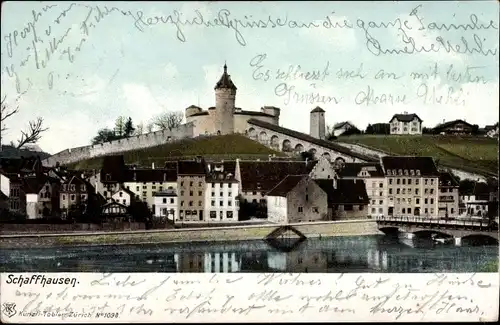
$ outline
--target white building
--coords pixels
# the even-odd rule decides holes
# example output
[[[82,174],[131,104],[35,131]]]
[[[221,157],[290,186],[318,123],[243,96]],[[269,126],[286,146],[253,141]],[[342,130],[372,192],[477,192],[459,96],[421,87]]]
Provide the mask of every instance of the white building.
[[[405,111],[404,114],[395,114],[389,122],[390,126],[390,135],[415,135],[422,134],[422,119],[416,114],[409,114]]]
[[[5,196],[9,197],[10,193],[10,179],[6,176],[0,173],[0,190]]]
[[[125,206],[129,207],[134,199],[134,193],[127,189],[122,187],[114,193],[111,197],[111,201],[113,202],[117,202]]]
[[[367,194],[370,200],[368,207],[368,215],[372,217],[379,216],[385,216],[387,213],[387,184],[385,175],[381,165],[378,163],[346,163],[338,170],[339,177],[343,179],[362,180],[365,184]]]
[[[240,192],[240,184],[235,178],[234,171],[226,169],[224,163],[212,163],[208,165],[209,174],[206,179],[205,202],[205,218],[204,222],[211,222],[215,223],[220,222],[238,222],[239,216],[239,203],[238,196]]]
[[[154,205],[155,207],[154,216],[160,218],[167,218],[170,220],[175,222],[180,221],[179,217],[178,208],[178,203],[177,194],[175,190],[171,189],[167,191],[157,192],[154,197]]]
[[[334,136],[339,136],[349,130],[349,129],[356,128],[353,124],[347,121],[343,122],[337,123],[333,126],[333,132]]]

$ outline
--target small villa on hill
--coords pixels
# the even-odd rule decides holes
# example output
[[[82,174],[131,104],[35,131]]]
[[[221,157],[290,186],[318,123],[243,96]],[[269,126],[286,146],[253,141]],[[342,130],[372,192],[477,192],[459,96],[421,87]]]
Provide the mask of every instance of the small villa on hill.
[[[390,126],[390,135],[422,135],[422,124],[423,120],[416,114],[408,114],[406,111],[402,114],[396,114],[391,118],[389,122]]]
[[[356,128],[357,127],[353,124],[347,121],[343,121],[345,122],[336,123],[333,127],[333,132],[334,136],[338,136],[344,133],[350,129]]]

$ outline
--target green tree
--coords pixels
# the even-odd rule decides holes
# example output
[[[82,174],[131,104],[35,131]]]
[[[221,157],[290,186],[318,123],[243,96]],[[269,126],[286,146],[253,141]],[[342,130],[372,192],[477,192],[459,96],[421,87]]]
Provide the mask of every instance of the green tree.
[[[130,116],[125,123],[124,128],[124,137],[129,137],[133,135],[135,130],[132,120]]]
[[[115,124],[115,129],[114,129],[116,137],[118,138],[122,138],[125,134],[125,129],[126,119],[124,116],[120,116],[116,119]]]
[[[92,144],[97,144],[112,141],[117,139],[117,137],[115,134],[115,132],[107,128],[105,128],[99,130],[97,136],[95,136],[92,140]]]
[[[144,133],[145,128],[143,123],[142,122],[136,125],[134,135],[140,135]]]
[[[373,134],[375,133],[374,128],[371,124],[368,124],[368,125],[365,131],[366,134]]]

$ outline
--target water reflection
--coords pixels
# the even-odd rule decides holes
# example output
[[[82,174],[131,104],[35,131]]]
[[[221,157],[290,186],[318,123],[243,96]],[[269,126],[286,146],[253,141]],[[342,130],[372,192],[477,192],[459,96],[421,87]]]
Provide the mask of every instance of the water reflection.
[[[152,244],[148,245],[74,247],[4,250],[0,254],[0,272],[31,272],[35,271],[50,272],[210,272],[214,273],[225,272],[396,272],[400,273],[423,272],[479,272],[484,265],[498,258],[498,246],[471,246],[435,245],[431,240],[413,239],[409,245],[402,239],[389,236],[362,236],[358,237],[335,237],[316,239],[307,239],[293,251],[287,252],[274,248],[263,241],[247,241],[215,243]]]

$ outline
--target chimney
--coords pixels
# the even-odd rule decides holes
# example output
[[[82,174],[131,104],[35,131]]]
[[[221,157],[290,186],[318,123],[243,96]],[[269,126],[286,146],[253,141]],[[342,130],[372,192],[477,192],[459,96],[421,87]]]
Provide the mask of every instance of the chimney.
[[[272,159],[272,155],[270,154],[268,156],[270,162]]]
[[[305,162],[306,166],[308,163],[308,158],[306,157]]]
[[[150,168],[155,169],[155,165],[153,161],[152,163],[152,167]]]

